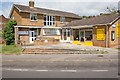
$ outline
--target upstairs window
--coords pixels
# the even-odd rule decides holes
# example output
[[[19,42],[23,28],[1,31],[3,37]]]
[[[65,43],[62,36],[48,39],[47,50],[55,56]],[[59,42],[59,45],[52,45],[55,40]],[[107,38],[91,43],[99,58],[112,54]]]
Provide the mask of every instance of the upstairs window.
[[[55,25],[55,16],[50,16],[44,15],[44,25],[47,26],[51,26]]]
[[[14,20],[14,16],[12,14],[11,19]]]
[[[60,17],[60,20],[62,23],[65,22],[65,17]]]
[[[30,13],[30,20],[33,21],[37,21],[37,14],[33,13]]]

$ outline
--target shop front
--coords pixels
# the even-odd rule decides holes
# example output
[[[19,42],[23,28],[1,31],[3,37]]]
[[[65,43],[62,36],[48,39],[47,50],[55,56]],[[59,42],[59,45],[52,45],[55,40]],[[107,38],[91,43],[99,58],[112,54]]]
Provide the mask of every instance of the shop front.
[[[78,28],[74,27],[68,28],[63,28],[62,31],[62,41],[60,42],[69,42],[75,44],[79,44],[92,46],[93,45],[92,41],[93,37],[93,31],[92,26],[88,27],[90,26],[86,27],[76,27]]]

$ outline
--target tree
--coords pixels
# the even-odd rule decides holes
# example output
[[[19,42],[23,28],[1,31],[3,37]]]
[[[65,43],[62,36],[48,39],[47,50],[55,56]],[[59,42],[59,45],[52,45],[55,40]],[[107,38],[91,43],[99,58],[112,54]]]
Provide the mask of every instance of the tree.
[[[13,45],[15,43],[14,40],[15,39],[14,36],[14,26],[18,24],[17,23],[15,20],[10,20],[12,21],[8,21],[3,31],[3,35],[6,45]]]
[[[111,13],[117,13],[118,11],[119,10],[115,7],[112,8],[108,7],[107,8],[105,11]]]

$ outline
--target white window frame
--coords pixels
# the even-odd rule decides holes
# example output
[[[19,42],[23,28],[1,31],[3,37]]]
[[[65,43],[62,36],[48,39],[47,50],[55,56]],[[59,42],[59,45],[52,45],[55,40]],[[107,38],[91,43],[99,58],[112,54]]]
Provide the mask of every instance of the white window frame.
[[[111,41],[114,41],[115,39],[115,31],[111,31]],[[114,33],[113,34],[113,32],[114,32]]]
[[[36,13],[30,13],[30,21],[37,21],[38,20],[37,15]],[[36,20],[32,20],[31,18],[32,16],[36,17]]]
[[[44,25],[47,26],[51,26],[55,25],[55,16],[45,15],[44,16]],[[46,20],[45,21],[45,19],[46,19]]]
[[[65,17],[61,16],[60,19],[60,20],[63,24],[65,21]]]
[[[60,35],[60,31],[61,30],[57,29],[51,28],[53,29],[44,29],[43,35],[49,36],[53,35],[57,35],[55,36]],[[48,35],[48,33],[49,33],[49,34]]]

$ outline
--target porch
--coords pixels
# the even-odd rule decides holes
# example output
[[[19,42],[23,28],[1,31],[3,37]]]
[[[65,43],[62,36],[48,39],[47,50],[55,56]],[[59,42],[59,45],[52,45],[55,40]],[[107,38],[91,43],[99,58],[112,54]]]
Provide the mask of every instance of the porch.
[[[59,42],[59,39],[61,39],[60,32],[60,28],[58,27],[43,27],[37,26],[39,27],[33,26],[15,26],[15,44],[24,45],[34,45],[45,44],[54,43],[55,41],[55,43]]]

